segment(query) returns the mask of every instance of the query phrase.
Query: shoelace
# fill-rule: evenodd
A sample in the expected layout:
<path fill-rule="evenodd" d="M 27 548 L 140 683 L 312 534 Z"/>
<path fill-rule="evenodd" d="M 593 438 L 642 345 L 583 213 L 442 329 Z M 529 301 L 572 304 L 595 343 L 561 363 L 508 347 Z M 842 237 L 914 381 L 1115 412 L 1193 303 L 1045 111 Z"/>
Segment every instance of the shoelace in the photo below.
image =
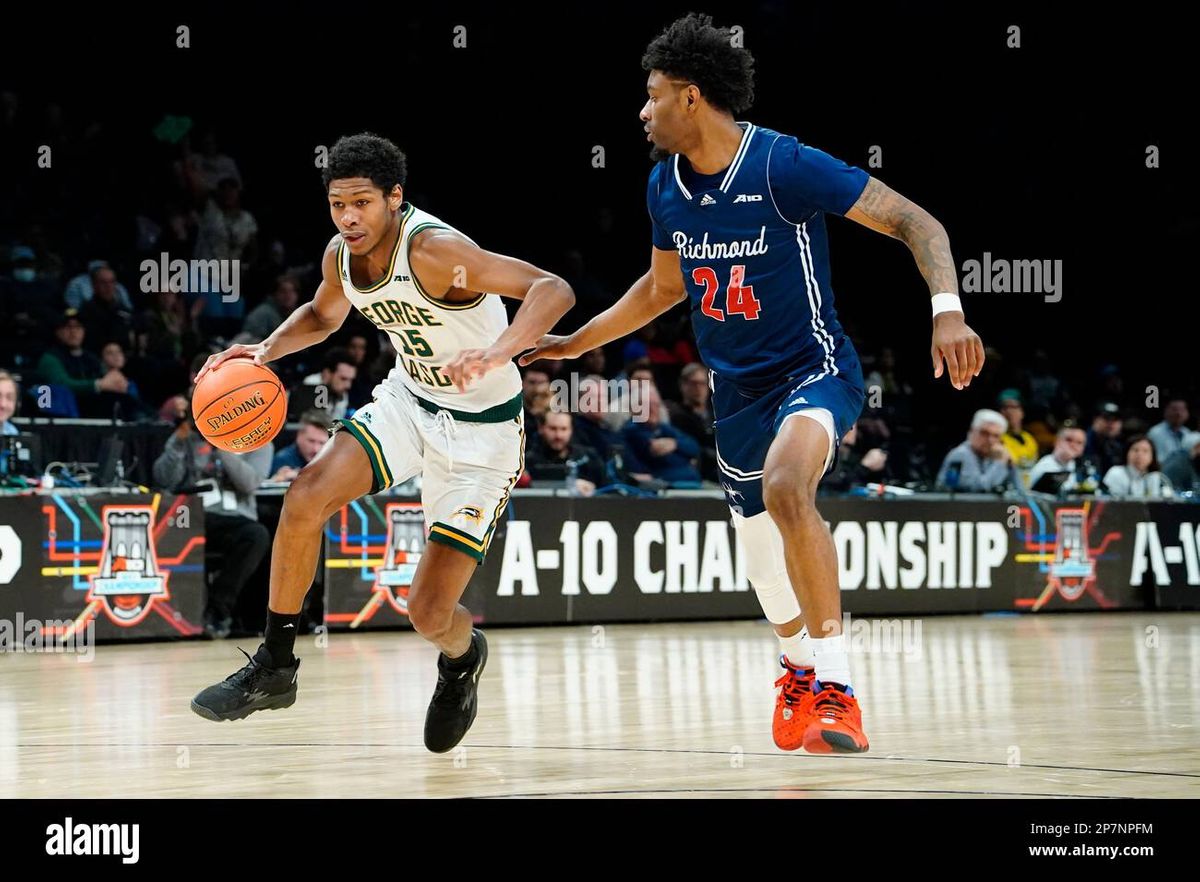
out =
<path fill-rule="evenodd" d="M 454 463 L 453 452 L 453 440 L 457 433 L 457 426 L 454 416 L 448 410 L 440 409 L 435 413 L 435 425 L 438 431 L 442 432 L 446 442 L 448 465 L 448 471 L 453 472 Z"/>
<path fill-rule="evenodd" d="M 249 663 L 225 678 L 227 682 L 238 680 L 239 684 L 242 679 L 252 681 L 255 674 L 258 670 L 262 669 L 258 662 L 243 649 L 239 646 L 238 649 L 248 660 Z"/>
<path fill-rule="evenodd" d="M 808 684 L 804 682 L 803 676 L 800 672 L 788 667 L 775 683 L 776 688 L 782 687 L 782 696 L 788 704 L 796 705 L 803 701 L 811 692 Z"/>
<path fill-rule="evenodd" d="M 844 720 L 851 711 L 851 707 L 845 694 L 836 688 L 830 687 L 818 692 L 813 712 L 818 716 L 829 717 L 839 721 Z"/>

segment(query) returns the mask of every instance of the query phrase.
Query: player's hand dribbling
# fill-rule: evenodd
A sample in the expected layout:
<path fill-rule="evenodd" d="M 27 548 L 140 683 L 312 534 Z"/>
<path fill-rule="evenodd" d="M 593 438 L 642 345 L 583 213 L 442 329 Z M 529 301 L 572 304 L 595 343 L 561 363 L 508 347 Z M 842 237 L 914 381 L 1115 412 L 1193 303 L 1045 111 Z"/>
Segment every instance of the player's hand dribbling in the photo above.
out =
<path fill-rule="evenodd" d="M 574 335 L 545 335 L 539 339 L 531 351 L 521 356 L 518 360 L 518 365 L 525 366 L 539 359 L 573 359 L 582 356 L 586 350 L 580 347 L 574 340 Z"/>
<path fill-rule="evenodd" d="M 935 380 L 943 374 L 943 360 L 953 387 L 960 390 L 968 386 L 972 378 L 979 375 L 985 360 L 984 348 L 980 337 L 967 325 L 961 311 L 940 312 L 933 320 L 933 339 L 931 351 Z"/>
<path fill-rule="evenodd" d="M 463 392 L 469 384 L 483 376 L 488 372 L 509 362 L 511 360 L 492 348 L 486 349 L 468 349 L 460 351 L 458 355 L 446 365 L 446 373 L 459 391 Z"/>
<path fill-rule="evenodd" d="M 196 378 L 197 383 L 211 370 L 215 370 L 227 360 L 235 358 L 252 358 L 255 364 L 264 365 L 268 359 L 265 344 L 260 343 L 256 344 L 236 344 L 221 352 L 210 356 L 199 371 Z"/>

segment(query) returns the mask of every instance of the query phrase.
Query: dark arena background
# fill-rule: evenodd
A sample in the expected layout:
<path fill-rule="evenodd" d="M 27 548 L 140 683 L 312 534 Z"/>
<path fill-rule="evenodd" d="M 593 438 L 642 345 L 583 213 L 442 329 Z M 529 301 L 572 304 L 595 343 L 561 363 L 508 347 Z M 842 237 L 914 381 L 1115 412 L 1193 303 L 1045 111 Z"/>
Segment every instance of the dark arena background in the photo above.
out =
<path fill-rule="evenodd" d="M 1049 9 L 1043 4 L 714 4 L 306 4 L 20 5 L 0 18 L 0 797 L 106 798 L 597 797 L 1071 798 L 1194 796 L 1200 775 L 1200 438 L 1196 308 L 1193 31 L 1169 7 Z M 871 174 L 926 209 L 947 229 L 966 320 L 987 348 L 983 372 L 961 391 L 931 374 L 929 289 L 906 245 L 837 216 L 827 221 L 837 315 L 862 358 L 867 404 L 817 494 L 836 549 L 846 636 L 871 752 L 820 757 L 778 749 L 768 730 L 780 652 L 749 582 L 713 440 L 711 408 L 687 299 L 642 330 L 579 358 L 524 367 L 524 466 L 463 601 L 492 643 L 474 727 L 450 754 L 427 753 L 420 734 L 438 652 L 411 628 L 408 593 L 429 538 L 418 479 L 340 507 L 325 525 L 317 576 L 299 621 L 300 696 L 292 707 L 218 727 L 189 711 L 191 697 L 236 668 L 264 632 L 273 539 L 288 488 L 338 419 L 365 405 L 396 360 L 389 338 L 356 310 L 326 342 L 271 363 L 288 397 L 288 423 L 244 485 L 206 444 L 194 471 L 170 471 L 164 450 L 190 426 L 188 401 L 199 364 L 235 342 L 256 344 L 315 292 L 333 225 L 320 172 L 337 138 L 368 130 L 395 142 L 408 158 L 404 199 L 452 224 L 485 249 L 529 261 L 568 282 L 576 303 L 554 329 L 565 335 L 617 301 L 650 264 L 643 51 L 674 19 L 703 11 L 755 57 L 755 99 L 741 119 L 791 135 Z M 1051 845 L 1123 849 L 1121 861 L 1143 861 L 1163 831 L 1035 833 L 1031 822 L 1096 820 L 1059 808 L 986 833 L 1000 858 Z M 656 389 L 669 416 L 645 431 L 621 400 L 588 414 L 569 393 L 594 374 L 611 390 L 629 381 Z M 236 287 L 166 284 L 170 260 L 213 261 Z M 672 465 L 638 461 L 644 432 L 678 439 Z M 1005 464 L 998 479 L 973 484 L 969 456 Z M 562 408 L 573 413 L 567 447 L 546 426 Z"/>

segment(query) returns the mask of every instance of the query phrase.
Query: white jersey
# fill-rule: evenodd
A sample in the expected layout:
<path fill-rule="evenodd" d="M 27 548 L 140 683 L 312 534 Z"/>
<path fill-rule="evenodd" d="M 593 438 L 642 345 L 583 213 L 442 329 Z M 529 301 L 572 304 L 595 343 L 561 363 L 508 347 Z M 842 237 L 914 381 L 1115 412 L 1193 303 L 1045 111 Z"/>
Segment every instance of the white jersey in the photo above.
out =
<path fill-rule="evenodd" d="M 445 366 L 462 350 L 490 347 L 508 326 L 507 313 L 498 294 L 482 293 L 474 300 L 448 304 L 424 289 L 408 264 L 411 239 L 421 231 L 431 227 L 455 229 L 409 203 L 402 208 L 401 230 L 386 275 L 370 288 L 358 289 L 350 278 L 350 253 L 342 242 L 338 247 L 337 258 L 344 293 L 353 306 L 377 327 L 388 334 L 397 352 L 397 362 L 384 383 L 401 385 L 423 400 L 446 408 L 475 414 L 507 403 L 521 394 L 522 382 L 514 362 L 491 371 L 469 384 L 464 392 L 459 392 L 446 373 Z"/>

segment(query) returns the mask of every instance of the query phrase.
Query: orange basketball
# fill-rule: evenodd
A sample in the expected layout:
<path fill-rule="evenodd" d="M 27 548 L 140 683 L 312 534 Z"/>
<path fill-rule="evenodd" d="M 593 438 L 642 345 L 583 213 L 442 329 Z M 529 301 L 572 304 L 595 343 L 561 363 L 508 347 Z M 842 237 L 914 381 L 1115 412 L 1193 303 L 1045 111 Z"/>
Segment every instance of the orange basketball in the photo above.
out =
<path fill-rule="evenodd" d="M 283 386 L 273 371 L 246 358 L 229 359 L 206 374 L 196 386 L 192 399 L 192 411 L 195 422 L 202 435 L 215 446 L 231 452 L 242 453 L 254 450 L 271 441 L 282 429 L 286 420 L 287 402 Z"/>

